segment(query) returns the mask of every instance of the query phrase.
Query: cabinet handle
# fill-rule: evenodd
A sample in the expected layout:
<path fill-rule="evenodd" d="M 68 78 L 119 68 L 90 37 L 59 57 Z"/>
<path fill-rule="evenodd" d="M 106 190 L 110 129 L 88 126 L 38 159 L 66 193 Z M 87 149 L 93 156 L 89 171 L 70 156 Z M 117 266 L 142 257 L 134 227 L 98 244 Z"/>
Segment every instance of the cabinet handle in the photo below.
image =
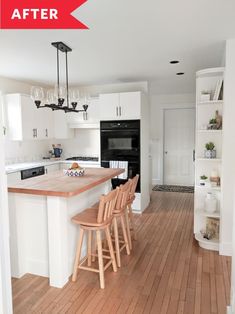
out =
<path fill-rule="evenodd" d="M 35 133 L 36 129 L 33 129 L 33 138 L 37 137 L 36 136 L 36 131 Z"/>
<path fill-rule="evenodd" d="M 48 137 L 48 129 L 46 127 L 45 132 L 45 136 Z"/>
<path fill-rule="evenodd" d="M 37 139 L 37 129 L 35 129 L 35 136 Z"/>
<path fill-rule="evenodd" d="M 121 116 L 122 115 L 121 106 L 119 106 L 119 116 Z"/>
<path fill-rule="evenodd" d="M 88 113 L 86 111 L 86 120 L 88 120 Z"/>
<path fill-rule="evenodd" d="M 116 116 L 118 116 L 118 106 L 116 106 Z"/>

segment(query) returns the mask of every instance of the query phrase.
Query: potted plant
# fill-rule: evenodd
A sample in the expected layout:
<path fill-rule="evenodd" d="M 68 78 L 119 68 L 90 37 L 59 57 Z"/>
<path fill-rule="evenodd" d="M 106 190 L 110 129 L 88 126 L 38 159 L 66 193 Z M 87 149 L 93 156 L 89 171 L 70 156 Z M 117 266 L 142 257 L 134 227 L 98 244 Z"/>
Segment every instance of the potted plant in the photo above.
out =
<path fill-rule="evenodd" d="M 208 125 L 208 129 L 211 130 L 216 130 L 217 128 L 217 122 L 216 118 L 212 118 L 212 120 L 211 118 Z"/>
<path fill-rule="evenodd" d="M 206 180 L 207 182 L 208 177 L 204 175 L 203 175 L 201 176 L 200 177 L 200 183 L 199 181 L 200 186 L 205 186 L 206 184 Z"/>
<path fill-rule="evenodd" d="M 206 150 L 204 152 L 205 158 L 211 158 L 209 159 L 216 158 L 216 154 L 215 145 L 213 142 L 209 142 L 205 144 L 205 146 Z"/>

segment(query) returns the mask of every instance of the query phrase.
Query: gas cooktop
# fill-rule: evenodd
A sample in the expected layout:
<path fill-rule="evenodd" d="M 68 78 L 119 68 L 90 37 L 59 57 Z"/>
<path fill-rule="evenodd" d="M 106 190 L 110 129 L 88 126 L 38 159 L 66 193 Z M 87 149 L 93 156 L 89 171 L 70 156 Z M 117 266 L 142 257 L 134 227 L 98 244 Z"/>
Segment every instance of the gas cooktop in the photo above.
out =
<path fill-rule="evenodd" d="M 87 161 L 98 162 L 99 160 L 99 158 L 97 157 L 79 156 L 74 156 L 76 157 L 72 157 L 65 159 L 68 160 L 83 161 Z"/>

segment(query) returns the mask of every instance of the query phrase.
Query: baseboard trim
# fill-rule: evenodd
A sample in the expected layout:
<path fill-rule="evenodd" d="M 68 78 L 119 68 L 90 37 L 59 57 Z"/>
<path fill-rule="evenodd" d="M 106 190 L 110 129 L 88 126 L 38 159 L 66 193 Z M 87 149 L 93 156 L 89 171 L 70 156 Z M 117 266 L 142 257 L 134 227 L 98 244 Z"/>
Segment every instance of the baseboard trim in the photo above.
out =
<path fill-rule="evenodd" d="M 228 256 L 232 256 L 232 243 L 230 242 L 222 242 L 224 243 L 220 243 L 219 250 L 219 254 L 221 255 Z"/>

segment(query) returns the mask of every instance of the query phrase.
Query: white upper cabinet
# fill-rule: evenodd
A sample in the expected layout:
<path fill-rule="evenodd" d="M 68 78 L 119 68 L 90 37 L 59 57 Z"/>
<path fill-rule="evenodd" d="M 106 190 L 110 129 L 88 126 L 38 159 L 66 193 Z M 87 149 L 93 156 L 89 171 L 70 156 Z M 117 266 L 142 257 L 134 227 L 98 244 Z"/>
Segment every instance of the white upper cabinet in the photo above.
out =
<path fill-rule="evenodd" d="M 57 139 L 66 139 L 73 138 L 74 136 L 74 130 L 69 128 L 69 124 L 68 124 L 66 115 L 68 115 L 69 114 L 59 110 L 53 112 L 54 128 L 54 138 Z"/>
<path fill-rule="evenodd" d="M 28 140 L 47 139 L 53 137 L 53 118 L 50 112 L 45 108 L 37 109 L 35 105 L 31 99 L 29 95 L 15 94 L 10 94 L 5 96 L 4 101 L 5 106 L 5 110 L 7 114 L 7 132 L 9 140 Z"/>
<path fill-rule="evenodd" d="M 101 94 L 100 97 L 100 120 L 120 120 L 141 119 L 141 92 L 125 92 L 127 93 L 123 93 Z"/>
<path fill-rule="evenodd" d="M 100 115 L 99 100 L 98 98 L 91 98 L 90 102 L 88 106 L 87 112 L 77 112 L 79 113 L 73 112 L 67 113 L 66 116 L 67 121 L 70 127 L 72 127 L 77 125 L 82 127 L 84 124 L 84 126 L 87 124 L 98 124 L 100 120 L 99 113 Z M 78 107 L 77 109 L 83 109 L 79 107 Z"/>

